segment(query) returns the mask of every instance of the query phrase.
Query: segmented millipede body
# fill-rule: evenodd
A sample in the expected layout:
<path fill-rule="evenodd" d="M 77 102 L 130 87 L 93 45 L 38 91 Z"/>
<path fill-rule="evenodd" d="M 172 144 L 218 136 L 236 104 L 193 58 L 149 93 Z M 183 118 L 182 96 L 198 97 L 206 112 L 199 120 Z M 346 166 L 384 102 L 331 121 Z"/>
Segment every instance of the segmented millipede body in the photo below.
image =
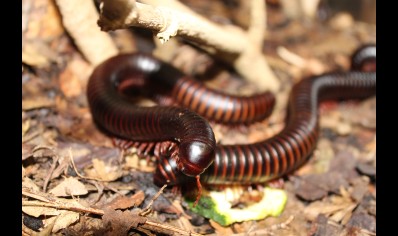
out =
<path fill-rule="evenodd" d="M 243 184 L 260 183 L 280 177 L 296 169 L 306 161 L 315 147 L 319 133 L 317 108 L 319 103 L 324 99 L 340 99 L 365 98 L 376 94 L 376 72 L 369 72 L 352 71 L 348 72 L 326 74 L 302 80 L 292 88 L 289 100 L 288 108 L 289 118 L 284 129 L 274 137 L 257 143 L 244 145 L 217 145 L 215 159 L 213 163 L 201 176 L 202 183 L 213 184 Z M 179 172 L 174 159 L 162 158 L 159 163 L 155 176 L 155 183 L 160 184 L 167 182 L 171 184 L 180 184 L 191 180 Z M 354 54 L 352 69 L 362 68 L 363 62 L 375 57 L 375 46 L 368 45 L 362 48 Z"/>
<path fill-rule="evenodd" d="M 187 175 L 192 176 L 200 174 L 214 161 L 215 141 L 213 132 L 207 121 L 195 113 L 202 115 L 213 121 L 228 124 L 234 124 L 251 123 L 262 120 L 270 115 L 275 102 L 274 96 L 268 92 L 246 97 L 232 96 L 206 87 L 202 84 L 186 76 L 177 69 L 146 54 L 136 53 L 116 56 L 105 61 L 95 69 L 89 80 L 87 91 L 89 105 L 94 119 L 98 125 L 106 131 L 121 138 L 131 140 L 143 142 L 152 142 L 170 140 L 178 142 L 178 154 L 176 162 L 178 169 Z M 152 98 L 164 105 L 176 104 L 189 108 L 195 112 L 186 109 L 171 106 L 163 107 L 142 107 L 134 106 L 128 101 L 130 97 L 140 95 Z"/>
<path fill-rule="evenodd" d="M 166 63 L 160 61 L 149 55 L 141 53 L 136 53 L 132 54 L 125 54 L 116 56 L 105 61 L 100 67 L 102 71 L 106 70 L 108 77 L 102 75 L 99 80 L 99 73 L 96 73 L 91 76 L 92 84 L 101 79 L 104 80 L 109 80 L 109 85 L 118 90 L 133 90 L 126 93 L 134 93 L 135 97 L 138 93 L 146 97 L 152 98 L 161 105 L 170 105 L 170 102 L 179 106 L 188 108 L 209 120 L 230 125 L 237 124 L 247 124 L 263 120 L 270 115 L 275 103 L 275 98 L 272 93 L 266 92 L 249 96 L 236 96 L 223 93 L 207 87 L 203 84 L 190 78 L 177 69 Z"/>
<path fill-rule="evenodd" d="M 117 56 L 116 61 L 107 61 L 98 66 L 94 71 L 90 77 L 87 89 L 88 101 L 93 118 L 99 126 L 112 134 L 125 139 L 140 141 L 157 141 L 170 140 L 178 142 L 179 149 L 178 164 L 178 168 L 185 174 L 191 176 L 195 176 L 200 174 L 213 162 L 215 146 L 216 146 L 214 134 L 209 124 L 205 119 L 188 109 L 170 106 L 164 107 L 159 106 L 151 107 L 141 107 L 132 105 L 128 100 L 124 98 L 121 90 L 132 87 L 132 83 L 140 84 L 135 80 L 131 80 L 130 77 L 135 77 L 144 76 L 142 71 L 136 72 L 131 70 L 137 62 L 145 70 L 150 70 L 157 65 L 145 60 L 124 60 L 118 61 L 122 58 Z M 122 63 L 117 65 L 117 70 L 115 70 L 115 63 Z"/>

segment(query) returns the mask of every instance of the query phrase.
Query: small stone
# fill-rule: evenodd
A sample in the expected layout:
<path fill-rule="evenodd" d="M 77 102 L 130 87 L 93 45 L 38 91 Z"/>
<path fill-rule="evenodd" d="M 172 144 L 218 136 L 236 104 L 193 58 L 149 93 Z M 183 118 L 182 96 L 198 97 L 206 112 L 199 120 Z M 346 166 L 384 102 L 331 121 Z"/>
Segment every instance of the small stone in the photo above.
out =
<path fill-rule="evenodd" d="M 319 175 L 307 175 L 300 179 L 295 192 L 297 196 L 304 200 L 309 201 L 313 201 L 318 200 L 324 197 L 328 194 L 328 192 L 325 188 L 321 187 L 323 183 L 318 183 L 319 177 Z"/>
<path fill-rule="evenodd" d="M 353 215 L 347 224 L 347 227 L 356 227 L 368 230 L 368 231 L 375 232 L 376 230 L 376 221 L 375 217 L 365 213 L 354 213 Z"/>
<path fill-rule="evenodd" d="M 375 177 L 376 175 L 376 167 L 370 164 L 366 163 L 358 163 L 356 167 L 356 168 L 359 172 L 360 173 L 370 177 Z"/>
<path fill-rule="evenodd" d="M 351 133 L 352 131 L 352 127 L 349 123 L 345 123 L 341 122 L 337 125 L 336 129 L 337 133 L 342 136 L 345 136 Z"/>
<path fill-rule="evenodd" d="M 340 13 L 338 14 L 330 20 L 330 23 L 329 23 L 332 28 L 338 30 L 342 30 L 347 29 L 352 27 L 354 23 L 354 19 L 353 18 L 350 14 L 346 13 Z"/>
<path fill-rule="evenodd" d="M 342 231 L 342 227 L 340 225 L 336 224 L 329 224 L 328 222 L 328 218 L 324 215 L 322 214 L 321 213 L 313 223 L 309 232 L 308 235 L 313 236 L 325 236 L 340 235 L 338 234 Z"/>

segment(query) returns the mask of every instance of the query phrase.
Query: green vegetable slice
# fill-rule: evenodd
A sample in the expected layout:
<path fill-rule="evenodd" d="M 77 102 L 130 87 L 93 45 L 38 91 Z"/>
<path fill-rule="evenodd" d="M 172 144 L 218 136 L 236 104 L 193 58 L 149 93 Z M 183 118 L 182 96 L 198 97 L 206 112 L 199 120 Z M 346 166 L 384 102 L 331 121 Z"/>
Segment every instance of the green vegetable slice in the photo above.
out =
<path fill-rule="evenodd" d="M 187 201 L 191 210 L 207 218 L 209 218 L 224 226 L 227 226 L 233 223 L 252 220 L 260 220 L 270 216 L 277 216 L 281 214 L 287 201 L 287 196 L 284 190 L 277 189 L 267 188 L 263 190 L 264 192 L 262 200 L 243 209 L 233 209 L 231 203 L 226 200 L 224 192 L 210 191 L 208 196 L 202 196 L 198 204 L 194 209 L 193 205 L 193 201 Z"/>

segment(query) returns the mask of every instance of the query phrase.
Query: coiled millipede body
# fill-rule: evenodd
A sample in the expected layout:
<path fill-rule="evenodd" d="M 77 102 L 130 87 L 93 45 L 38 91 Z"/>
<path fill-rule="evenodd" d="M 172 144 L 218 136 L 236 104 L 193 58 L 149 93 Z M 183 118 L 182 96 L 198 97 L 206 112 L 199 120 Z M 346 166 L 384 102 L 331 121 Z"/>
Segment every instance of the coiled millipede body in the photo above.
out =
<path fill-rule="evenodd" d="M 127 90 L 134 90 L 127 93 L 139 94 L 153 99 L 161 105 L 167 105 L 174 104 L 187 108 L 212 121 L 229 125 L 240 124 L 248 124 L 263 120 L 270 115 L 275 103 L 275 98 L 272 93 L 266 92 L 249 96 L 236 96 L 227 94 L 207 87 L 203 84 L 185 75 L 180 71 L 168 64 L 158 60 L 149 55 L 141 53 L 136 53 L 132 54 L 124 54 L 113 57 L 109 59 L 97 67 L 90 79 L 88 90 L 88 94 L 97 83 L 107 83 L 108 90 L 98 91 L 104 93 L 110 89 L 115 89 L 120 91 Z M 99 98 L 90 96 L 88 97 L 91 109 L 94 111 L 98 108 L 92 105 Z M 112 95 L 117 96 L 114 92 Z"/>
<path fill-rule="evenodd" d="M 190 176 L 195 176 L 201 174 L 212 162 L 214 157 L 215 141 L 214 133 L 206 120 L 195 113 L 187 109 L 175 107 L 142 107 L 134 106 L 125 99 L 122 99 L 119 91 L 117 91 L 117 83 L 123 83 L 124 76 L 116 74 L 107 68 L 108 64 L 104 64 L 96 68 L 92 75 L 88 85 L 88 98 L 91 111 L 94 119 L 99 126 L 112 134 L 125 139 L 133 139 L 139 141 L 154 141 L 171 140 L 179 142 L 179 170 Z M 122 69 L 119 73 L 123 73 Z"/>
<path fill-rule="evenodd" d="M 178 153 L 176 161 L 179 170 L 189 176 L 196 176 L 202 173 L 213 161 L 215 153 L 215 140 L 213 132 L 207 121 L 200 116 L 196 112 L 215 122 L 230 124 L 250 123 L 262 120 L 270 115 L 275 102 L 274 96 L 268 92 L 245 97 L 233 96 L 208 88 L 201 83 L 191 79 L 175 68 L 148 55 L 140 53 L 119 55 L 109 59 L 96 67 L 91 76 L 87 88 L 88 101 L 93 118 L 99 127 L 112 134 L 123 139 L 145 142 L 152 142 L 170 140 L 178 143 Z M 151 98 L 162 104 L 176 104 L 189 108 L 195 112 L 186 109 L 173 106 L 139 107 L 132 104 L 128 99 L 132 96 L 142 95 Z"/>
<path fill-rule="evenodd" d="M 358 70 L 373 71 L 377 53 L 374 45 L 368 45 L 359 49 L 352 57 L 352 71 L 326 74 L 302 80 L 292 88 L 288 106 L 288 120 L 284 129 L 274 137 L 257 143 L 244 145 L 216 145 L 214 135 L 207 121 L 196 113 L 214 121 L 227 124 L 250 123 L 263 119 L 269 115 L 275 102 L 270 92 L 248 97 L 231 96 L 208 88 L 184 75 L 176 69 L 145 54 L 121 55 L 109 59 L 96 68 L 90 78 L 87 91 L 90 108 L 94 119 L 99 126 L 112 134 L 122 138 L 136 141 L 149 142 L 168 140 L 178 142 L 178 155 L 173 158 L 159 158 L 157 170 L 154 177 L 157 184 L 179 184 L 192 180 L 191 176 L 201 175 L 201 181 L 210 184 L 240 184 L 261 183 L 284 175 L 296 169 L 306 161 L 315 148 L 319 133 L 318 120 L 318 104 L 324 99 L 344 99 L 369 97 L 375 94 L 376 72 L 362 72 Z M 163 104 L 168 104 L 165 98 L 171 98 L 172 102 L 196 111 L 171 106 L 163 107 L 140 107 L 132 105 L 127 98 L 139 90 L 141 95 L 151 97 Z"/>

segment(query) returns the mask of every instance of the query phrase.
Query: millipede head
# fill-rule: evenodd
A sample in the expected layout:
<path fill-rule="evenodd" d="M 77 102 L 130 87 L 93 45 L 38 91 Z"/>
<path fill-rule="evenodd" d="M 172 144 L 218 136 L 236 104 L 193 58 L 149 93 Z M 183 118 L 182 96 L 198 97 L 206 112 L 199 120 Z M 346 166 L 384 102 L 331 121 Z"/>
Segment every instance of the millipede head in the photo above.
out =
<path fill-rule="evenodd" d="M 351 61 L 351 66 L 353 70 L 355 70 L 367 72 L 372 72 L 376 71 L 376 45 L 372 44 L 366 44 L 359 48 L 353 53 Z"/>
<path fill-rule="evenodd" d="M 211 165 L 214 159 L 215 155 L 215 147 L 206 143 L 198 141 L 191 141 L 189 142 L 182 142 L 179 146 L 179 152 L 178 169 L 183 173 L 188 176 L 194 177 L 201 174 Z"/>

